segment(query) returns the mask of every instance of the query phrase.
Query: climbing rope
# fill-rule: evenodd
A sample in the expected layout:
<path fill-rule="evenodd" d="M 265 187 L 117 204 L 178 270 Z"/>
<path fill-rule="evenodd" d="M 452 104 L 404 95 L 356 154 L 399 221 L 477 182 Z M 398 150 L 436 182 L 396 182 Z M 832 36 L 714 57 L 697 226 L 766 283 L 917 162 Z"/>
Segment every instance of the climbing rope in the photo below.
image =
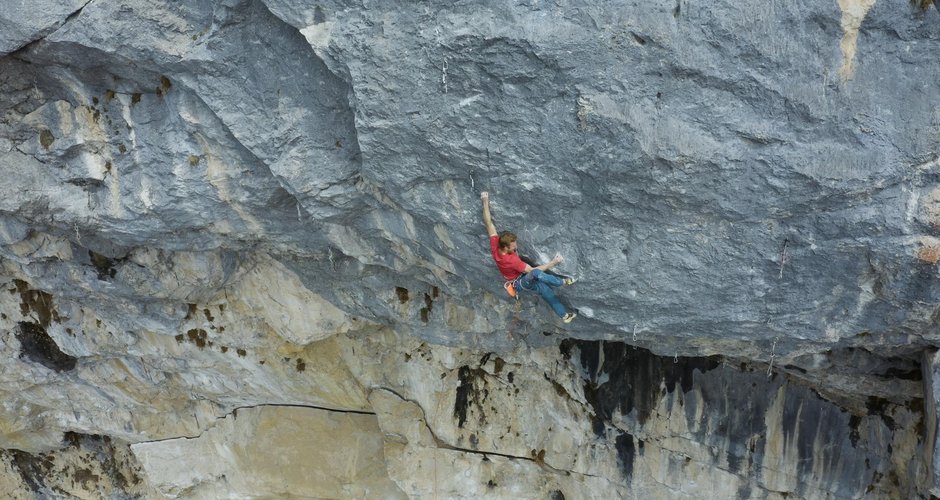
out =
<path fill-rule="evenodd" d="M 776 336 L 773 341 L 772 348 L 772 350 L 770 358 L 770 362 L 768 368 L 767 375 L 769 379 L 772 375 L 773 365 L 775 358 L 775 349 L 778 338 Z"/>
<path fill-rule="evenodd" d="M 787 251 L 789 244 L 789 238 L 785 238 L 783 243 L 779 259 L 779 272 L 778 279 L 782 279 L 784 267 L 789 260 Z"/>
<path fill-rule="evenodd" d="M 512 312 L 512 319 L 509 327 L 507 331 L 507 336 L 510 341 L 513 339 L 513 333 L 517 326 L 521 321 L 521 301 L 518 297 L 513 301 Z M 525 338 L 527 331 L 523 335 Z"/>

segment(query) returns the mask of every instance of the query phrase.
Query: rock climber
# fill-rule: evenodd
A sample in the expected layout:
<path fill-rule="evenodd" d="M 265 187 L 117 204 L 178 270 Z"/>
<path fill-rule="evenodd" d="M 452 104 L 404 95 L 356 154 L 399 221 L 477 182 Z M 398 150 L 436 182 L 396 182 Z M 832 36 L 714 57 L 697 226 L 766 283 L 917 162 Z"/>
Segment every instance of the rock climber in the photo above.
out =
<path fill-rule="evenodd" d="M 483 205 L 483 216 L 490 242 L 492 256 L 500 272 L 506 281 L 505 287 L 510 295 L 514 297 L 519 289 L 537 292 L 551 307 L 554 311 L 565 323 L 569 323 L 577 316 L 577 312 L 567 312 L 565 307 L 555 295 L 553 288 L 573 284 L 576 280 L 572 278 L 560 278 L 545 272 L 563 261 L 562 257 L 558 254 L 548 263 L 532 267 L 524 262 L 517 253 L 517 237 L 514 233 L 507 231 L 498 234 L 491 218 L 489 207 L 489 197 L 488 192 L 482 192 L 481 197 Z"/>

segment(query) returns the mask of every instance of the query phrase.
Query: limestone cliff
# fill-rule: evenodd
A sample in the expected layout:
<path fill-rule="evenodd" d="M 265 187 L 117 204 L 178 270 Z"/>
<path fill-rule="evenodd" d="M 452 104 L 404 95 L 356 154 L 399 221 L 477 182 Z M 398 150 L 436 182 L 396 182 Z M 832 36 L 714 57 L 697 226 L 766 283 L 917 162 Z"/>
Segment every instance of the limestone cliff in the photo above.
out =
<path fill-rule="evenodd" d="M 847 0 L 824 2 L 712 1 L 403 2 L 277 0 L 40 2 L 0 5 L 0 393 L 0 487 L 18 497 L 639 498 L 914 498 L 940 494 L 940 448 L 936 447 L 940 333 L 940 110 L 935 103 L 940 84 L 940 18 L 930 3 Z M 509 301 L 490 256 L 478 198 L 489 190 L 496 226 L 518 232 L 521 252 L 537 262 L 562 253 L 561 273 L 581 279 L 560 292 L 580 318 L 563 325 L 536 296 Z"/>

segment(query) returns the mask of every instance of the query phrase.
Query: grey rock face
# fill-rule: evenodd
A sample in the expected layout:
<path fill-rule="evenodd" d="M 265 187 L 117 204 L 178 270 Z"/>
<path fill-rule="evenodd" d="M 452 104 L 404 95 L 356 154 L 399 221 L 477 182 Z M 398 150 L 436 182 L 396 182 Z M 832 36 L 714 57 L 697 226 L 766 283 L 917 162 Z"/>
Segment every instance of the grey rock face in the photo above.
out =
<path fill-rule="evenodd" d="M 925 460 L 930 466 L 929 490 L 932 495 L 937 495 L 940 490 L 940 472 L 937 468 L 940 463 L 940 450 L 937 446 L 936 439 L 938 427 L 937 412 L 940 401 L 940 394 L 937 382 L 940 378 L 940 374 L 937 373 L 937 352 L 927 352 L 924 357 L 925 395 L 926 399 L 924 421 L 926 429 L 925 436 Z"/>
<path fill-rule="evenodd" d="M 594 431 L 605 440 L 615 443 L 622 474 L 631 481 L 636 462 L 646 474 L 653 450 L 670 449 L 668 461 L 683 469 L 691 468 L 690 462 L 718 463 L 721 469 L 735 477 L 736 489 L 713 495 L 722 498 L 764 497 L 770 492 L 788 492 L 802 498 L 855 498 L 868 494 L 888 498 L 907 498 L 921 493 L 927 462 L 914 451 L 921 443 L 923 402 L 916 360 L 912 361 L 914 379 L 888 395 L 879 392 L 877 379 L 885 375 L 884 366 L 866 362 L 866 353 L 845 353 L 846 359 L 861 365 L 857 377 L 866 379 L 863 388 L 849 397 L 828 393 L 837 383 L 804 385 L 811 372 L 777 374 L 746 364 L 736 365 L 720 358 L 662 358 L 620 343 L 568 341 L 561 344 L 562 353 L 581 369 L 585 399 L 595 412 Z M 682 479 L 665 481 L 683 492 L 691 488 Z M 676 441 L 688 439 L 689 446 L 675 446 Z"/>
<path fill-rule="evenodd" d="M 5 210 L 30 224 L 41 220 L 62 232 L 97 233 L 124 250 L 156 240 L 172 250 L 271 245 L 312 284 L 327 270 L 337 276 L 330 298 L 350 310 L 370 309 L 391 324 L 393 286 L 435 286 L 461 304 L 472 304 L 481 291 L 500 293 L 479 223 L 478 191 L 492 190 L 498 227 L 518 232 L 524 252 L 537 260 L 559 251 L 568 258 L 560 271 L 584 278 L 581 286 L 565 291 L 572 305 L 588 310 L 589 319 L 565 331 L 580 337 L 623 337 L 636 327 L 657 341 L 646 345 L 664 354 L 700 352 L 689 339 L 747 338 L 761 347 L 745 354 L 760 357 L 776 337 L 779 352 L 811 349 L 873 331 L 898 341 L 929 328 L 937 297 L 931 274 L 935 142 L 922 132 L 937 127 L 924 90 L 933 80 L 919 73 L 930 68 L 933 9 L 925 14 L 877 5 L 864 12 L 865 34 L 850 54 L 837 50 L 853 25 L 842 26 L 838 4 L 769 9 L 761 3 L 716 5 L 704 10 L 614 4 L 503 8 L 234 2 L 222 5 L 94 3 L 19 59 L 8 61 L 7 104 L 20 110 L 9 120 L 7 165 L 42 162 L 13 179 Z M 415 316 L 404 325 L 421 335 L 442 340 L 458 331 L 434 314 L 425 323 Z M 539 329 L 558 330 L 538 307 L 524 320 Z M 200 238 L 179 237 L 186 230 L 203 230 Z M 376 279 L 361 281 L 365 266 Z"/>
<path fill-rule="evenodd" d="M 886 436 L 880 413 L 900 412 L 912 427 L 937 398 L 907 374 L 919 370 L 923 351 L 935 345 L 940 251 L 940 118 L 933 104 L 940 80 L 938 10 L 864 0 L 823 3 L 713 2 L 704 9 L 683 2 L 436 3 L 251 0 L 160 2 L 94 1 L 28 7 L 14 1 L 0 11 L 0 264 L 13 295 L 3 305 L 4 350 L 41 367 L 47 380 L 106 381 L 100 357 L 116 360 L 147 387 L 128 394 L 81 392 L 75 399 L 95 410 L 85 416 L 63 417 L 45 433 L 40 419 L 9 426 L 4 445 L 50 449 L 65 430 L 116 435 L 130 442 L 193 435 L 237 406 L 306 403 L 361 411 L 373 404 L 361 387 L 344 396 L 307 393 L 313 386 L 268 374 L 258 382 L 227 384 L 204 370 L 235 376 L 256 348 L 270 358 L 335 335 L 384 328 L 437 345 L 491 352 L 556 346 L 564 341 L 616 341 L 646 348 L 666 361 L 679 356 L 713 374 L 711 357 L 769 367 L 779 377 L 761 385 L 767 399 L 709 374 L 700 389 L 729 395 L 717 418 L 752 400 L 756 406 L 731 420 L 750 429 L 761 415 L 811 412 L 824 426 L 809 433 L 791 419 L 771 426 L 836 442 L 844 474 L 870 483 L 842 482 L 820 495 L 854 494 L 888 473 L 900 474 L 897 457 L 870 435 Z M 478 195 L 489 190 L 497 229 L 517 232 L 521 253 L 542 262 L 558 251 L 566 258 L 558 271 L 581 279 L 560 293 L 582 316 L 563 326 L 536 296 L 507 301 L 488 251 Z M 590 404 L 623 434 L 622 451 L 644 440 L 643 422 L 619 418 L 602 398 Z M 853 432 L 864 432 L 870 455 L 895 464 L 872 466 L 849 458 Z M 747 435 L 726 434 L 730 460 L 748 460 Z M 31 408 L 64 408 L 62 400 L 48 394 L 21 398 Z M 97 406 L 109 398 L 128 415 L 108 421 Z M 632 395 L 637 372 L 603 389 Z M 890 428 L 908 441 L 933 448 L 933 437 Z M 897 492 L 924 492 L 919 469 Z M 9 367 L 3 377 L 23 389 L 25 380 Z M 163 426 L 153 424 L 162 411 L 178 415 Z M 815 390 L 785 388 L 782 378 Z M 152 397 L 161 401 L 151 412 L 142 403 Z M 630 363 L 630 350 L 611 355 Z"/>
<path fill-rule="evenodd" d="M 0 55 L 6 55 L 17 50 L 30 43 L 40 39 L 52 32 L 66 22 L 70 16 L 75 16 L 90 0 L 81 0 L 30 2 L 19 0 L 12 0 L 0 6 Z"/>

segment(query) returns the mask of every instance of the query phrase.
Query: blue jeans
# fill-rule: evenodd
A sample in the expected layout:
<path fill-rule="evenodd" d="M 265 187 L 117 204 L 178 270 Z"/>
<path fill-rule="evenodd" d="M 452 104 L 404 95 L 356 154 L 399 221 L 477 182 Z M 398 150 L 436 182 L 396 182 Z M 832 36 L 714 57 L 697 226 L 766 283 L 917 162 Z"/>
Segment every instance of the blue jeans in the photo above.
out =
<path fill-rule="evenodd" d="M 563 280 L 557 277 L 544 272 L 538 269 L 533 270 L 517 279 L 516 283 L 519 288 L 536 292 L 550 305 L 553 310 L 559 317 L 563 317 L 566 313 L 566 309 L 555 295 L 552 288 L 564 285 Z"/>

